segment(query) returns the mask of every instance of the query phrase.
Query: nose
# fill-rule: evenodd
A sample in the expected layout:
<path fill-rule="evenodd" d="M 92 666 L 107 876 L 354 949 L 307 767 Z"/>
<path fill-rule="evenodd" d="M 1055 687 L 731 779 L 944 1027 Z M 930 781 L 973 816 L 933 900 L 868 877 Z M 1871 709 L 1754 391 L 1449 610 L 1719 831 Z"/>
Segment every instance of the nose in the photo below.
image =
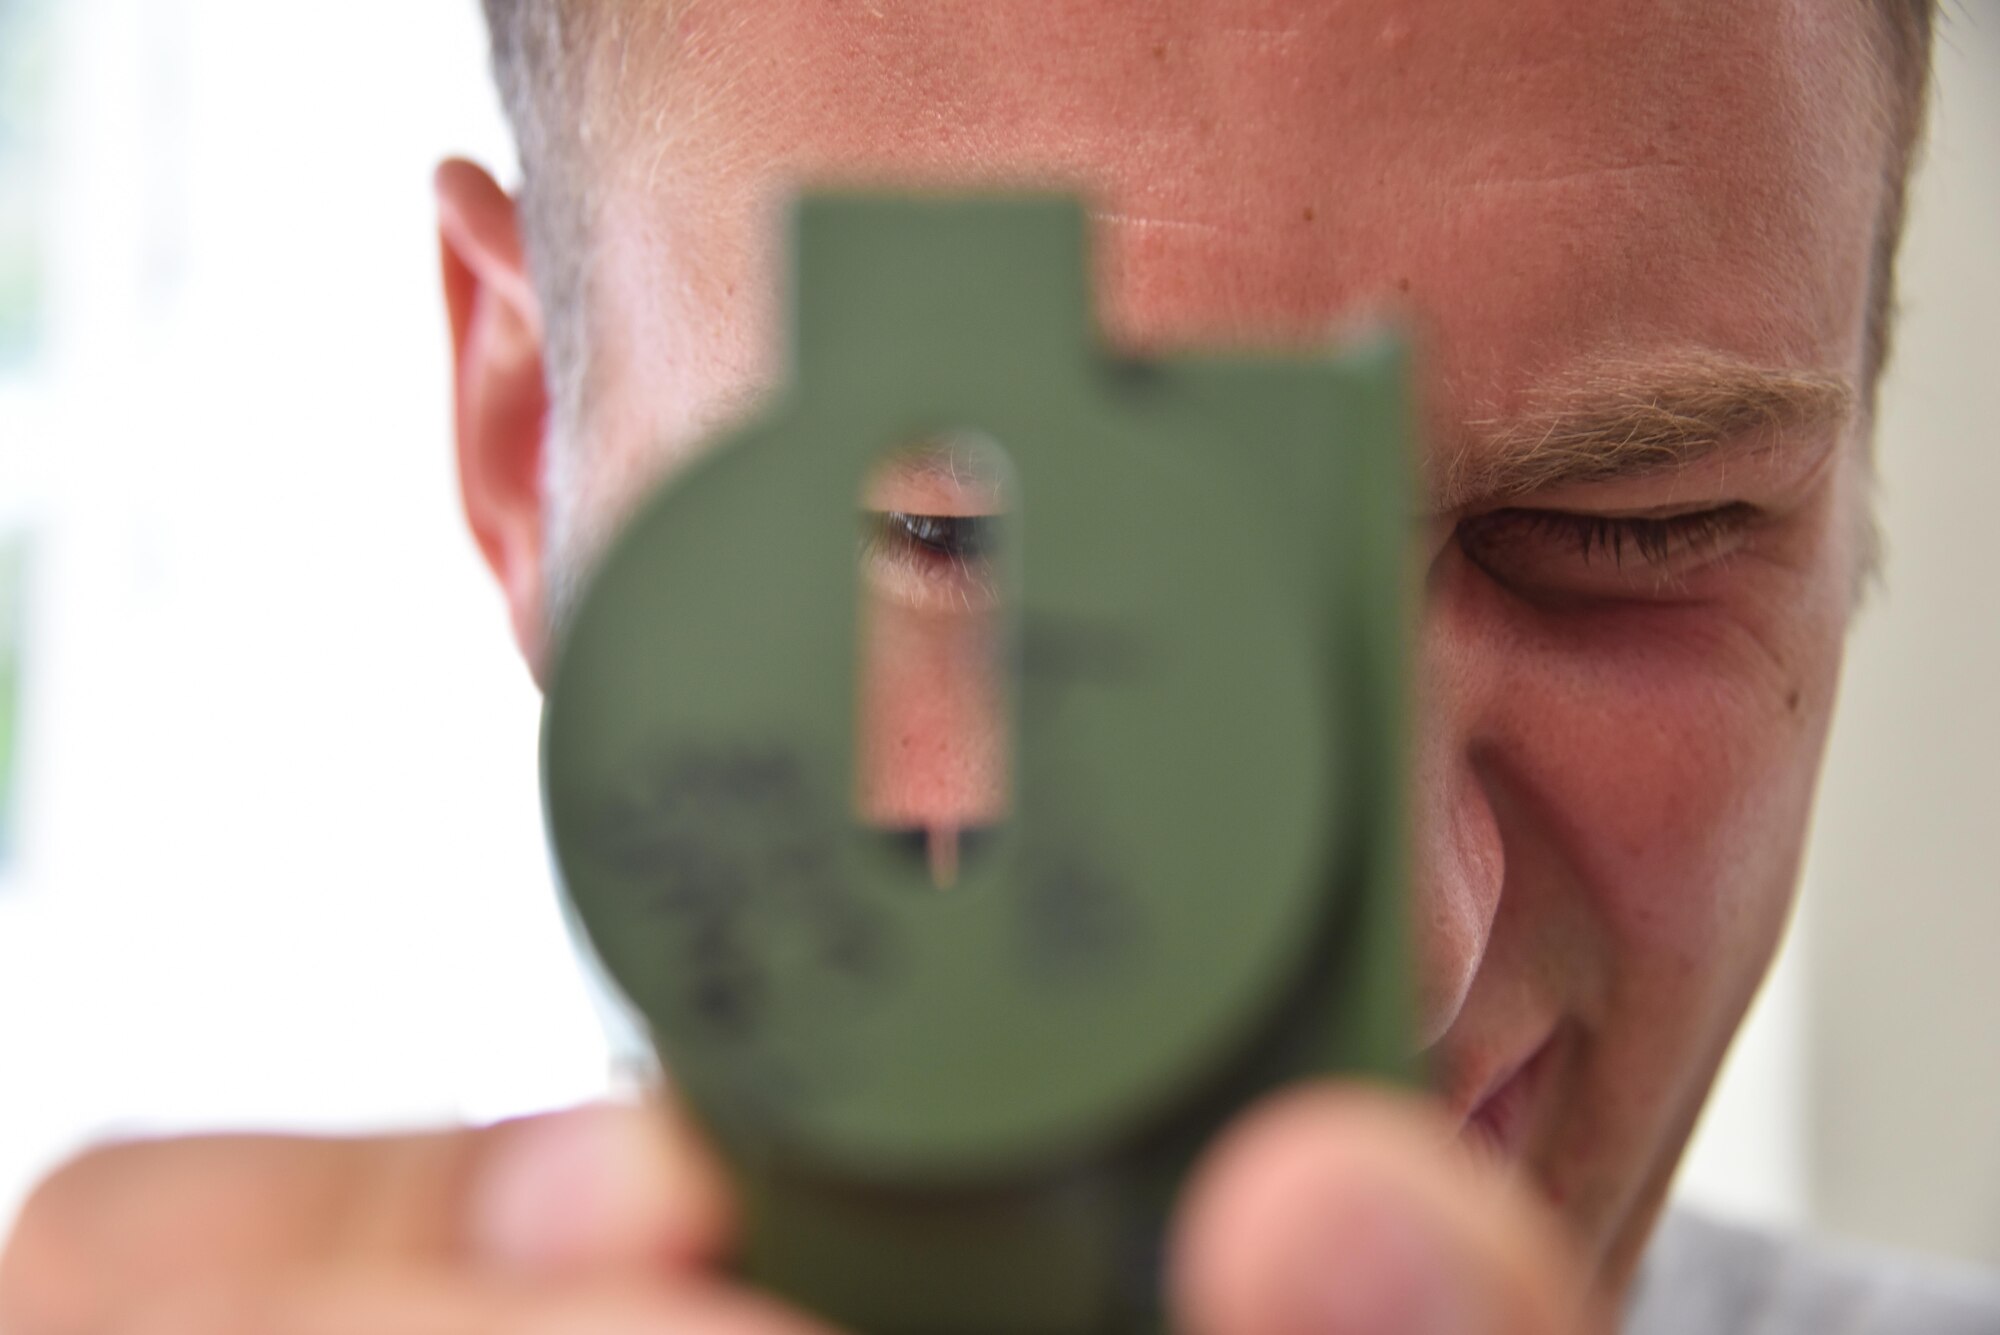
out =
<path fill-rule="evenodd" d="M 960 851 L 1007 816 L 1009 744 L 1004 661 L 999 651 L 997 610 L 937 615 L 904 607 L 864 584 L 860 687 L 856 725 L 856 814 L 864 824 L 889 832 L 913 850 L 923 850 L 940 885 L 950 882 Z"/>
<path fill-rule="evenodd" d="M 1487 767 L 1481 763 L 1480 723 L 1487 694 L 1472 619 L 1459 613 L 1449 575 L 1429 589 L 1417 646 L 1417 684 L 1410 795 L 1414 846 L 1410 897 L 1419 986 L 1419 1040 L 1424 1047 L 1434 1043 L 1450 1028 L 1463 1006 L 1490 944 L 1506 873 L 1505 847 Z"/>

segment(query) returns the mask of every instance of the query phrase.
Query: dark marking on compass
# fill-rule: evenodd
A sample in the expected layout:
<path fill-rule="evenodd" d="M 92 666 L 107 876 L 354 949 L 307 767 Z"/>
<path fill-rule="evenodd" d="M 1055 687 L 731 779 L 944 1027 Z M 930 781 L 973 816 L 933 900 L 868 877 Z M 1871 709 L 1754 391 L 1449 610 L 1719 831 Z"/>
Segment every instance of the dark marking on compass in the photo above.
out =
<path fill-rule="evenodd" d="M 1030 975 L 1047 982 L 1082 982 L 1104 977 L 1130 956 L 1141 935 L 1142 908 L 1127 882 L 1076 843 L 1039 852 L 1031 857 L 1021 899 L 1022 960 Z"/>
<path fill-rule="evenodd" d="M 623 981 L 634 994 L 655 997 L 698 1032 L 727 1044 L 788 1043 L 792 1034 L 825 1028 L 847 993 L 886 982 L 894 957 L 885 920 L 862 900 L 839 863 L 840 840 L 848 836 L 830 802 L 816 790 L 796 752 L 785 743 L 673 746 L 634 766 L 618 797 L 603 804 L 591 853 L 621 892 L 618 931 L 642 931 L 657 978 Z M 593 919 L 593 931 L 613 919 L 601 913 Z"/>

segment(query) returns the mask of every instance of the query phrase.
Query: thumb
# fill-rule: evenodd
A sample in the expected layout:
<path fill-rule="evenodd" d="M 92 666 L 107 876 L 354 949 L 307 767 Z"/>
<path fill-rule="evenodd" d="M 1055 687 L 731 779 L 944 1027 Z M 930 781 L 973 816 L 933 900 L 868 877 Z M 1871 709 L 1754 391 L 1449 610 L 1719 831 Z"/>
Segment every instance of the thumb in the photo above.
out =
<path fill-rule="evenodd" d="M 1383 1092 L 1325 1084 L 1281 1095 L 1236 1124 L 1211 1151 L 1190 1184 L 1173 1241 L 1170 1296 L 1189 1335 L 1555 1335 L 1580 1330 L 1576 1284 L 1551 1219 L 1488 1168 L 1465 1161 L 1434 1112 Z"/>
<path fill-rule="evenodd" d="M 644 1107 L 598 1104 L 501 1123 L 480 1131 L 468 1168 L 463 1237 L 474 1261 L 491 1268 L 529 1276 L 573 1278 L 636 1269 L 687 1268 L 713 1261 L 725 1250 L 733 1229 L 733 1207 L 725 1174 L 702 1138 L 681 1112 L 654 1104 Z"/>

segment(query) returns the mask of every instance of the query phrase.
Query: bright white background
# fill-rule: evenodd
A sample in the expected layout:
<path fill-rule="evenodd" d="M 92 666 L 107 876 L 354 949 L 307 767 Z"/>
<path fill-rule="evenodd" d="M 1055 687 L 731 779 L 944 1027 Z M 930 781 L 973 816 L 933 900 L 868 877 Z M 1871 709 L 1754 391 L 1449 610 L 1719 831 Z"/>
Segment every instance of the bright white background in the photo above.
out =
<path fill-rule="evenodd" d="M 34 567 L 21 855 L 0 873 L 0 1232 L 32 1178 L 88 1137 L 219 1125 L 354 1129 L 510 1114 L 583 1098 L 605 1085 L 606 1048 L 571 962 L 546 874 L 534 785 L 535 699 L 455 508 L 428 172 L 449 151 L 508 164 L 473 0 L 365 0 L 311 7 L 238 0 L 63 0 L 51 340 L 33 374 L 0 382 L 0 528 L 32 535 Z M 1951 823 L 1962 843 L 1925 856 L 1964 873 L 1907 932 L 1952 934 L 1957 897 L 1992 890 L 1982 839 L 2000 786 L 1996 716 L 1936 695 L 1921 667 L 1880 649 L 1881 624 L 1962 657 L 1952 688 L 1976 698 L 2000 678 L 1983 506 L 1995 495 L 1993 196 L 1991 24 L 1945 55 L 1954 177 L 1920 197 L 1916 244 L 1942 256 L 1923 267 L 1954 324 L 1927 336 L 1966 355 L 1888 398 L 1884 432 L 1894 551 L 1891 592 L 1863 627 L 1837 748 L 1841 865 L 1858 843 L 1894 869 L 1908 831 L 1870 821 L 1882 775 L 1924 794 L 1924 763 L 1884 720 L 1919 690 L 1948 721 L 1957 769 L 1926 808 L 1976 813 Z M 1843 1165 L 1876 1151 L 1889 1181 L 1921 1122 L 1872 1123 L 1834 1153 L 1816 1110 L 1849 1097 L 1810 1074 L 1836 1068 L 1866 1086 L 1874 1059 L 1826 1032 L 1855 983 L 1815 970 L 1816 928 L 1769 989 L 1682 1181 L 1698 1200 L 1775 1221 L 1835 1213 L 1848 1226 L 2000 1259 L 2000 1180 L 1927 1186 L 1982 1195 L 1957 1214 L 1994 1220 L 1929 1237 L 1844 1195 Z M 1908 489 L 1898 480 L 1940 458 L 1926 436 L 1948 435 L 1984 483 Z M 1833 957 L 1868 985 L 1870 961 L 1847 947 L 1878 895 L 1847 878 Z M 1914 1071 L 1948 1081 L 1955 1063 L 1997 1067 L 1993 1043 L 1939 1053 L 1914 1033 Z M 1994 981 L 1919 977 L 1955 1011 L 1994 1009 Z M 1925 562 L 1926 597 L 1903 602 L 1901 557 L 1940 543 L 1969 557 Z M 1960 220 L 1967 193 L 1986 202 L 1982 225 Z M 1914 489 L 1943 503 L 1943 518 L 1909 504 Z M 2000 1088 L 1972 1116 L 2000 1122 Z"/>
<path fill-rule="evenodd" d="M 243 0 L 61 0 L 53 314 L 47 361 L 0 409 L 0 492 L 36 541 L 20 859 L 0 888 L 0 1218 L 31 1172 L 91 1133 L 219 1124 L 342 1127 L 489 1117 L 581 1097 L 603 1085 L 604 1043 L 574 975 L 544 868 L 535 783 L 536 700 L 456 509 L 429 172 L 448 149 L 504 161 L 505 138 L 484 73 L 482 34 L 471 0 L 303 6 Z"/>

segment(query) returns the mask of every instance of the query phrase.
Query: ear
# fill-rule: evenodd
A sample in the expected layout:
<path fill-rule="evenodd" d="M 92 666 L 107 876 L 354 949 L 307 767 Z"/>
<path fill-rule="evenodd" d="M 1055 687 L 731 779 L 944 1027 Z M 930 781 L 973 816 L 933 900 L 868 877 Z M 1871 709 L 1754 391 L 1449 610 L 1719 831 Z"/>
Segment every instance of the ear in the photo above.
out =
<path fill-rule="evenodd" d="M 540 683 L 547 645 L 543 614 L 543 462 L 548 411 L 542 314 L 527 269 L 513 200 L 484 169 L 463 160 L 446 161 L 435 174 L 444 287 L 452 337 L 457 461 L 463 506 L 473 535 L 507 600 L 516 640 L 532 674 Z"/>

